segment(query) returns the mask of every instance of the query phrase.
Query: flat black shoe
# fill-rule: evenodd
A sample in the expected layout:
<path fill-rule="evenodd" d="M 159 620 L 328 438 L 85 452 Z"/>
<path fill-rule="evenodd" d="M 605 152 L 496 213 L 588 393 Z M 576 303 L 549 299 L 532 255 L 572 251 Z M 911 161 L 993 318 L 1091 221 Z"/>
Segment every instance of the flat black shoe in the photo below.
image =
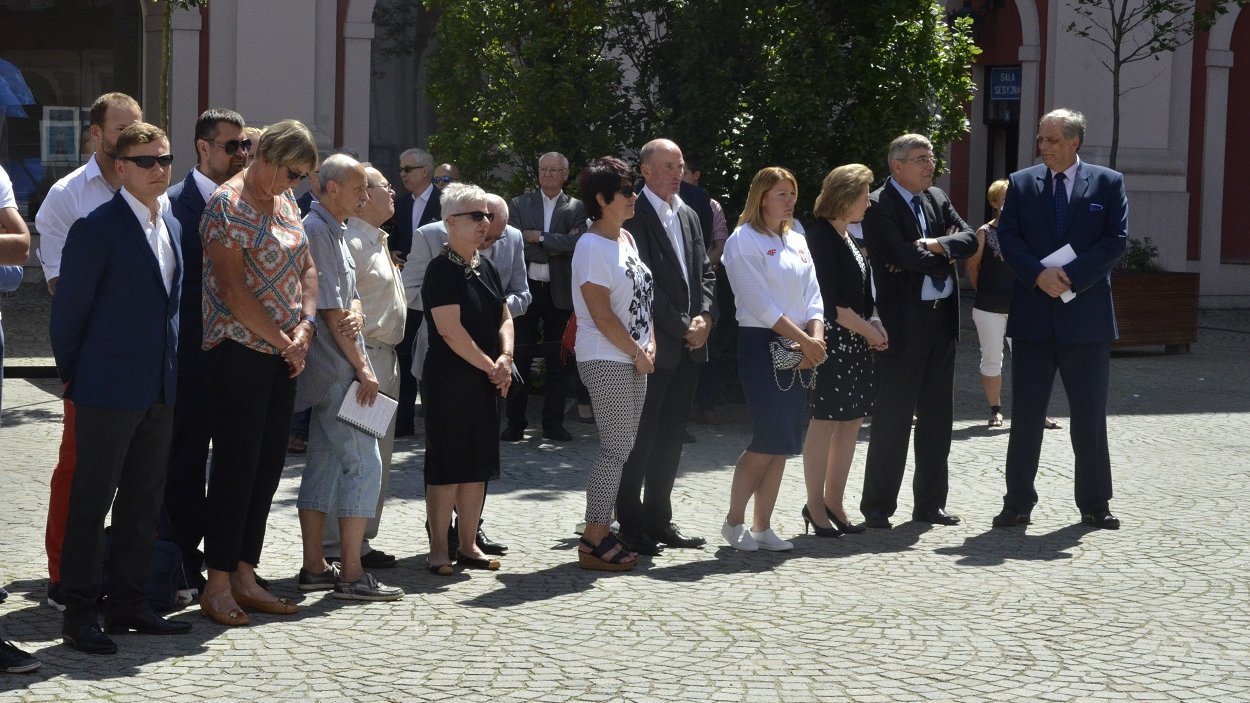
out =
<path fill-rule="evenodd" d="M 552 426 L 544 429 L 542 433 L 543 438 L 565 442 L 573 440 L 573 435 L 562 426 Z"/>
<path fill-rule="evenodd" d="M 366 569 L 389 568 L 393 568 L 397 565 L 397 561 L 396 557 L 377 549 L 373 549 L 368 553 L 361 556 L 361 560 L 362 568 Z"/>
<path fill-rule="evenodd" d="M 476 536 L 476 543 L 479 549 L 484 553 L 495 556 L 501 556 L 507 553 L 509 547 L 491 540 L 479 526 Z"/>
<path fill-rule="evenodd" d="M 110 615 L 105 617 L 105 631 L 110 634 L 134 631 L 144 634 L 157 635 L 176 635 L 189 633 L 192 629 L 192 624 L 188 622 L 167 620 L 150 610 L 140 611 L 141 612 L 118 615 Z"/>
<path fill-rule="evenodd" d="M 1120 529 L 1120 520 L 1110 513 L 1108 508 L 1102 508 L 1102 509 L 1082 515 L 1082 523 L 1099 529 L 1116 530 Z"/>
<path fill-rule="evenodd" d="M 64 643 L 74 649 L 88 654 L 111 655 L 117 652 L 116 644 L 93 622 L 83 621 L 74 624 L 66 623 L 62 631 Z"/>
<path fill-rule="evenodd" d="M 707 540 L 700 536 L 687 536 L 682 533 L 676 523 L 672 523 L 658 532 L 649 532 L 647 536 L 649 540 L 668 547 L 679 548 L 700 548 L 705 545 Z"/>
<path fill-rule="evenodd" d="M 618 536 L 618 541 L 625 545 L 627 549 L 640 555 L 657 556 L 662 553 L 662 549 L 657 543 L 638 533 L 620 533 Z"/>
<path fill-rule="evenodd" d="M 866 515 L 863 525 L 868 528 L 879 529 L 891 529 L 892 525 L 887 517 L 878 513 L 874 513 Z"/>
<path fill-rule="evenodd" d="M 842 521 L 825 505 L 825 511 L 826 515 L 840 532 L 846 534 L 859 534 L 863 533 L 867 530 L 863 524 L 858 524 L 854 525 Z"/>
<path fill-rule="evenodd" d="M 524 427 L 511 425 L 509 425 L 500 433 L 500 440 L 508 442 L 520 441 L 524 439 Z"/>
<path fill-rule="evenodd" d="M 914 512 L 912 517 L 913 521 L 950 526 L 959 524 L 961 520 L 958 516 L 950 514 L 941 508 Z"/>
<path fill-rule="evenodd" d="M 455 562 L 467 568 L 487 570 L 498 570 L 502 563 L 497 559 L 482 559 L 469 556 L 457 550 Z"/>
<path fill-rule="evenodd" d="M 1029 525 L 1031 521 L 1030 517 L 1027 513 L 1022 513 L 1010 508 L 1004 508 L 993 520 L 992 524 L 994 528 L 999 528 Z"/>

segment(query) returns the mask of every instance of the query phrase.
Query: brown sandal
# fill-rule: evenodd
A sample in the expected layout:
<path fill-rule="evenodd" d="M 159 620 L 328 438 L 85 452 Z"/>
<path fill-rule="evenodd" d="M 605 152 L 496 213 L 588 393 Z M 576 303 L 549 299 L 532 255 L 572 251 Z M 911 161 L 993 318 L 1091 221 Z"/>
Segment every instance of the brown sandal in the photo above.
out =
<path fill-rule="evenodd" d="M 250 619 L 246 612 L 239 608 L 231 609 L 228 613 L 224 613 L 213 607 L 206 597 L 201 596 L 200 603 L 200 610 L 208 617 L 219 624 L 229 627 L 245 626 L 250 624 Z"/>
<path fill-rule="evenodd" d="M 240 606 L 251 610 L 270 614 L 287 615 L 298 613 L 300 608 L 287 598 L 280 598 L 275 601 L 266 601 L 251 597 L 239 592 L 233 592 L 232 595 Z"/>

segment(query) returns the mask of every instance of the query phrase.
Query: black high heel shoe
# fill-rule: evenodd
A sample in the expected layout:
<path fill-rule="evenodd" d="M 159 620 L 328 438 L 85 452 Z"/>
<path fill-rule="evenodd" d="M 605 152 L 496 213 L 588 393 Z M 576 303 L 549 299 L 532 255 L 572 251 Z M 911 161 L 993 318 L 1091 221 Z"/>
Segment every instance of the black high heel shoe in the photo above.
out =
<path fill-rule="evenodd" d="M 809 528 L 812 529 L 817 537 L 836 537 L 840 536 L 841 532 L 836 526 L 832 527 L 823 527 L 814 523 L 811 517 L 811 513 L 806 505 L 802 509 L 802 515 L 805 525 L 805 530 L 804 535 L 808 534 Z"/>
<path fill-rule="evenodd" d="M 862 525 L 853 525 L 845 523 L 838 519 L 834 513 L 826 506 L 825 511 L 827 516 L 831 521 L 836 529 L 843 533 L 852 534 L 859 534 L 865 532 L 866 528 Z"/>

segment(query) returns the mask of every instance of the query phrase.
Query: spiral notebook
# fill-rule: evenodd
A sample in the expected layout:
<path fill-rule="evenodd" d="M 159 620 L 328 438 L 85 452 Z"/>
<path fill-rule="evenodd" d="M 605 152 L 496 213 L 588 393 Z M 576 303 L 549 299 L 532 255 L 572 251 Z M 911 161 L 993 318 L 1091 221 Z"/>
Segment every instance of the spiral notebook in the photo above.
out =
<path fill-rule="evenodd" d="M 398 401 L 379 392 L 373 406 L 366 406 L 359 403 L 357 396 L 360 386 L 359 381 L 353 381 L 344 398 L 337 415 L 338 419 L 376 438 L 380 438 L 384 436 L 397 409 Z"/>

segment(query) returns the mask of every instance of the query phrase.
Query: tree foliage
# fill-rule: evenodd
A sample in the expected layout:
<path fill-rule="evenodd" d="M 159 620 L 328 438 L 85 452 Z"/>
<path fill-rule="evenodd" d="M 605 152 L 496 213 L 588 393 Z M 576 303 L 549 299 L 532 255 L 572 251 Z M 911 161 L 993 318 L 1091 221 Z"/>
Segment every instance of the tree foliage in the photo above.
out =
<path fill-rule="evenodd" d="M 1078 17 L 1064 27 L 1066 31 L 1095 43 L 1102 49 L 1101 65 L 1109 72 L 1112 80 L 1112 139 L 1108 165 L 1114 169 L 1118 159 L 1122 96 L 1151 82 L 1127 86 L 1123 83 L 1123 70 L 1125 66 L 1149 59 L 1159 60 L 1161 54 L 1172 52 L 1191 41 L 1195 33 L 1209 29 L 1233 4 L 1244 5 L 1246 0 L 1201 0 L 1197 2 L 1186 2 L 1182 0 L 1068 0 L 1067 5 Z"/>
<path fill-rule="evenodd" d="M 517 183 L 532 183 L 534 157 L 549 148 L 563 150 L 576 168 L 587 158 L 607 153 L 633 155 L 648 138 L 666 136 L 703 161 L 704 184 L 730 207 L 743 201 L 753 173 L 766 165 L 786 165 L 800 178 L 801 205 L 809 207 L 827 170 L 842 163 L 863 162 L 883 178 L 886 144 L 904 131 L 927 133 L 940 148 L 969 130 L 964 110 L 975 91 L 969 69 L 976 51 L 967 25 L 948 27 L 940 0 L 875 0 L 871 3 L 828 0 L 627 0 L 604 4 L 575 0 L 521 3 L 504 0 L 427 0 L 444 10 L 429 92 L 436 102 L 439 130 L 432 141 L 440 159 L 450 158 L 480 174 L 502 167 L 524 167 Z"/>

